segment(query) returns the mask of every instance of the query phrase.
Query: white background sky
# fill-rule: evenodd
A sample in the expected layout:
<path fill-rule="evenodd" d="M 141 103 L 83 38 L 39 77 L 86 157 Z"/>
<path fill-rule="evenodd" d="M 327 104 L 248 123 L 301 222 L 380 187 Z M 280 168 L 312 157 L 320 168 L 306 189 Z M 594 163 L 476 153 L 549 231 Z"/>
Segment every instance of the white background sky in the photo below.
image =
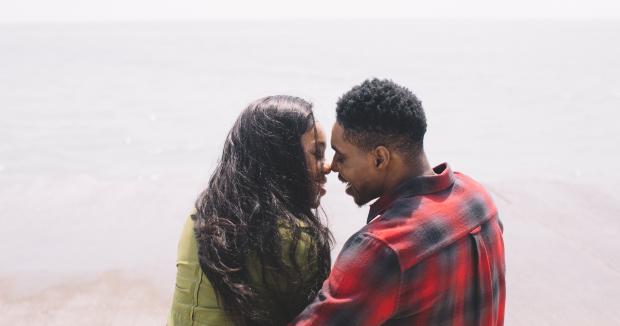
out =
<path fill-rule="evenodd" d="M 489 18 L 494 19 L 517 18 L 601 19 L 620 19 L 620 0 L 437 0 L 373 0 L 253 0 L 127 0 L 0 0 L 0 22 L 43 22 L 50 21 L 63 22 L 86 21 L 151 20 L 208 20 L 257 19 L 261 20 L 310 18 L 311 19 L 400 18 L 422 17 L 427 18 Z"/>

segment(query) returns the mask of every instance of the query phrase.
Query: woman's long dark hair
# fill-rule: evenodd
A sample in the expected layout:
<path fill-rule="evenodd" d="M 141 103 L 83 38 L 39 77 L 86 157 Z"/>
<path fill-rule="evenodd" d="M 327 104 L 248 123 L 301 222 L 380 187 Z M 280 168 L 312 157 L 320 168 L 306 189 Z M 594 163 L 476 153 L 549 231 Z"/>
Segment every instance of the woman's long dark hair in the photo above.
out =
<path fill-rule="evenodd" d="M 299 98 L 288 96 L 272 96 L 255 101 L 244 110 L 229 133 L 225 142 L 222 156 L 210 179 L 208 187 L 197 199 L 196 212 L 193 216 L 198 247 L 199 264 L 215 290 L 220 303 L 238 325 L 275 325 L 287 323 L 300 312 L 315 296 L 330 269 L 330 250 L 332 239 L 330 232 L 321 222 L 313 206 L 316 200 L 316 181 L 310 178 L 301 141 L 302 135 L 315 126 L 311 104 Z M 310 240 L 310 249 L 307 258 L 316 263 L 315 275 L 303 275 L 295 254 L 302 235 Z M 283 292 L 265 280 L 266 270 L 278 270 L 276 283 L 288 286 L 288 293 L 304 293 L 304 302 L 297 302 L 288 298 L 281 298 L 276 294 Z M 258 293 L 256 287 L 251 284 L 248 263 L 256 259 L 260 265 L 267 293 Z M 283 228 L 292 240 L 290 250 L 283 249 Z M 279 312 L 266 311 L 264 303 L 272 299 L 270 306 L 279 307 Z"/>

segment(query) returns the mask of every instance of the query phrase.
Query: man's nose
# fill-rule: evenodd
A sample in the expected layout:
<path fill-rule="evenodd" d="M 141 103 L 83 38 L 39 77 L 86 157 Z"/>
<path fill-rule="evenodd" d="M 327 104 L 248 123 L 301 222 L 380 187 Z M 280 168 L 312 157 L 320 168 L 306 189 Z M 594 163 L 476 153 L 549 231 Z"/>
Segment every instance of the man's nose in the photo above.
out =
<path fill-rule="evenodd" d="M 332 159 L 332 161 L 330 165 L 330 167 L 331 171 L 336 172 L 336 173 L 340 171 L 338 171 L 338 166 L 336 161 Z"/>

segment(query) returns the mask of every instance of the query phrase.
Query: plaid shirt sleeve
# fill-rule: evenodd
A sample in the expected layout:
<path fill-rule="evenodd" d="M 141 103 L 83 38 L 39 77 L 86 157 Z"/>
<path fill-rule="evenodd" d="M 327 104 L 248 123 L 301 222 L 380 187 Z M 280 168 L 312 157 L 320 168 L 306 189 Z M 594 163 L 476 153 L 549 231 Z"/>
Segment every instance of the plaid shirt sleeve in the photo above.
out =
<path fill-rule="evenodd" d="M 311 304 L 293 321 L 291 325 L 377 325 L 381 324 L 390 318 L 397 308 L 401 283 L 401 269 L 398 256 L 389 245 L 367 233 L 358 233 L 349 239 L 343 248 L 328 278 L 324 283 L 315 301 Z"/>

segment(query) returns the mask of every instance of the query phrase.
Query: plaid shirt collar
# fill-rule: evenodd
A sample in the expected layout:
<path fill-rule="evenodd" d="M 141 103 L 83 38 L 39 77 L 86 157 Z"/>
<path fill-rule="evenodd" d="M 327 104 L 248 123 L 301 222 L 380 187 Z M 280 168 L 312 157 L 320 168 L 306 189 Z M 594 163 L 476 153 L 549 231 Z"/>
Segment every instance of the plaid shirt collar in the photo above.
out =
<path fill-rule="evenodd" d="M 448 164 L 444 162 L 433 168 L 435 175 L 425 175 L 412 178 L 404 181 L 392 191 L 385 194 L 372 204 L 371 203 L 366 223 L 369 223 L 377 216 L 384 213 L 392 204 L 397 198 L 407 197 L 430 194 L 444 190 L 451 186 L 455 181 L 453 173 Z"/>

